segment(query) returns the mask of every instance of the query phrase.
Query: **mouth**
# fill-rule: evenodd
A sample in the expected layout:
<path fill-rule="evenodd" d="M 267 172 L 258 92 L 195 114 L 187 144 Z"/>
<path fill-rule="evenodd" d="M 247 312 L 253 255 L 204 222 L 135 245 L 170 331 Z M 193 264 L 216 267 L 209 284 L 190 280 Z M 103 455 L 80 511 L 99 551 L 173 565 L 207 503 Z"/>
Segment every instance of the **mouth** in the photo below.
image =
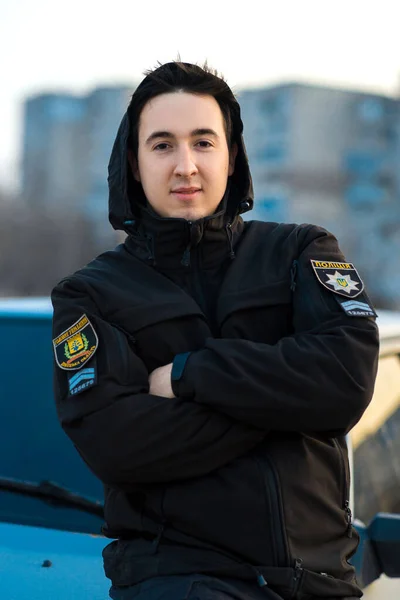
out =
<path fill-rule="evenodd" d="M 191 200 L 195 198 L 201 191 L 201 188 L 193 187 L 191 187 L 185 188 L 182 187 L 180 188 L 173 189 L 171 193 L 182 200 Z"/>

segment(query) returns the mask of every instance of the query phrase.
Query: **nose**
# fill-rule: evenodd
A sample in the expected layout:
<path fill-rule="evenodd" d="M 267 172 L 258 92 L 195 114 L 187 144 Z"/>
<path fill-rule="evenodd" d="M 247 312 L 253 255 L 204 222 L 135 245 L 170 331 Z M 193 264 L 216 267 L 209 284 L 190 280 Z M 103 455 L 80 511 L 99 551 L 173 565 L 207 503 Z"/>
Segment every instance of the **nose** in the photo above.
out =
<path fill-rule="evenodd" d="M 198 170 L 193 156 L 192 150 L 189 146 L 184 146 L 178 149 L 176 156 L 177 158 L 175 167 L 174 172 L 175 175 L 188 178 L 196 174 L 197 174 Z"/>

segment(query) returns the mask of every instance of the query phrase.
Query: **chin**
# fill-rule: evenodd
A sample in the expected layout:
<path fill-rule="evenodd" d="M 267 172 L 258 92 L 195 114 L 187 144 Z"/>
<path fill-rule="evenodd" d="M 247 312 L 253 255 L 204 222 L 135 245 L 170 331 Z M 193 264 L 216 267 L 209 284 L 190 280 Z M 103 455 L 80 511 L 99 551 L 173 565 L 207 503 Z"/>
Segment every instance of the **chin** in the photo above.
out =
<path fill-rule="evenodd" d="M 192 208 L 188 207 L 188 208 L 176 211 L 174 215 L 171 215 L 172 218 L 180 218 L 184 219 L 188 221 L 195 221 L 203 218 L 209 216 L 215 212 L 215 210 L 209 210 L 197 208 Z"/>

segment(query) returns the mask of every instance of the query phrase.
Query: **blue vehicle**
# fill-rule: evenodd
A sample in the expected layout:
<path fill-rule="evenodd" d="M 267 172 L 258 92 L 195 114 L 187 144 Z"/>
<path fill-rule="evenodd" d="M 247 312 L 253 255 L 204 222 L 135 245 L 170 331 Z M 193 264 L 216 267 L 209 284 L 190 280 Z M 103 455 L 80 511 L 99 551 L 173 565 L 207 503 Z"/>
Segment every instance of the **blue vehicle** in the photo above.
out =
<path fill-rule="evenodd" d="M 109 582 L 103 574 L 101 551 L 109 541 L 101 535 L 103 490 L 100 482 L 88 469 L 59 425 L 53 399 L 53 368 L 51 324 L 52 307 L 48 298 L 0 300 L 0 593 L 4 600 L 105 600 L 108 596 Z M 393 600 L 400 597 L 400 584 L 395 584 L 392 591 L 380 592 L 380 587 L 368 586 L 383 573 L 390 577 L 400 577 L 400 515 L 378 515 L 368 527 L 356 521 L 361 537 L 359 550 L 353 559 L 362 585 L 366 586 L 366 600 Z M 381 313 L 381 360 L 387 357 L 393 358 L 400 389 L 400 315 L 396 321 L 389 315 Z M 370 412 L 353 432 L 356 445 L 367 436 L 365 423 L 371 423 Z M 357 517 L 357 504 L 354 508 Z"/>
<path fill-rule="evenodd" d="M 51 325 L 52 309 L 50 301 L 45 298 L 28 300 L 21 299 L 0 301 L 0 372 L 0 596 L 6 600 L 105 600 L 108 596 L 109 583 L 103 574 L 101 550 L 110 541 L 101 536 L 103 491 L 101 483 L 88 469 L 59 425 L 53 400 L 52 383 Z"/>

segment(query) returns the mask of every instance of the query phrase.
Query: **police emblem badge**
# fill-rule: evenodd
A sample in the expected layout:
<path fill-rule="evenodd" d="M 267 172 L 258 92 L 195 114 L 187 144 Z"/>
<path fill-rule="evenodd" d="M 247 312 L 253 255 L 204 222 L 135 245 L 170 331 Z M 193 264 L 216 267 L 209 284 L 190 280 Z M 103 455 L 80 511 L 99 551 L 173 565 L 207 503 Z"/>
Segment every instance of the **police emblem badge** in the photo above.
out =
<path fill-rule="evenodd" d="M 76 322 L 53 340 L 53 345 L 57 364 L 60 368 L 68 371 L 77 370 L 87 363 L 94 354 L 98 346 L 98 337 L 91 323 L 86 315 L 82 315 Z"/>
<path fill-rule="evenodd" d="M 348 298 L 354 298 L 361 294 L 364 289 L 364 285 L 357 271 L 352 263 L 333 262 L 327 261 L 311 260 L 312 267 L 319 282 L 326 288 L 335 293 Z"/>

